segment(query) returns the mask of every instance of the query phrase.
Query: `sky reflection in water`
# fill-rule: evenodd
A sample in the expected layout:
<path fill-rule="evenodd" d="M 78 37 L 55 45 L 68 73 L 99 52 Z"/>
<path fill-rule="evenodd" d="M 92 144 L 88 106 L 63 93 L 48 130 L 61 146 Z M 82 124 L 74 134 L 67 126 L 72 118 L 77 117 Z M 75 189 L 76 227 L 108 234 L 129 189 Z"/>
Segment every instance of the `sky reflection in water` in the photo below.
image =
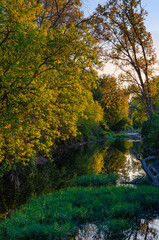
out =
<path fill-rule="evenodd" d="M 132 148 L 139 152 L 141 151 L 141 142 L 137 140 L 119 139 L 109 141 L 93 142 L 95 143 L 88 144 L 81 146 L 77 146 L 70 148 L 65 149 L 57 154 L 53 156 L 54 162 L 41 166 L 31 171 L 26 175 L 22 175 L 19 172 L 16 178 L 18 177 L 20 185 L 18 189 L 15 188 L 15 184 L 11 180 L 9 176 L 6 176 L 4 181 L 0 183 L 0 218 L 8 214 L 10 210 L 18 208 L 22 204 L 26 202 L 28 198 L 51 192 L 68 186 L 70 181 L 73 177 L 90 174 L 111 173 L 116 173 L 120 175 L 120 179 L 127 181 L 131 180 L 139 176 L 144 175 L 140 162 L 132 155 Z"/>
<path fill-rule="evenodd" d="M 156 219 L 151 220 L 141 219 L 139 224 L 136 230 L 131 230 L 126 233 L 125 232 L 125 237 L 119 238 L 120 237 L 110 236 L 106 235 L 103 231 L 99 232 L 97 226 L 93 224 L 89 224 L 85 225 L 82 229 L 80 229 L 77 235 L 74 239 L 75 240 L 158 240 L 159 238 L 159 220 L 157 219 Z"/>
<path fill-rule="evenodd" d="M 26 202 L 28 198 L 51 192 L 69 185 L 69 181 L 74 177 L 87 174 L 116 173 L 120 176 L 120 181 L 130 181 L 140 176 L 145 175 L 140 163 L 132 153 L 134 149 L 138 153 L 142 153 L 141 141 L 128 139 L 119 139 L 108 142 L 98 142 L 76 147 L 70 149 L 66 149 L 53 156 L 54 162 L 44 166 L 40 166 L 35 170 L 30 172 L 29 175 L 20 177 L 20 189 L 15 189 L 14 183 L 11 183 L 10 179 L 6 178 L 0 189 L 0 217 L 7 216 L 8 212 L 17 208 Z M 146 240 L 155 239 L 153 240 L 159 239 L 159 235 L 158 231 L 159 227 L 159 220 L 153 220 L 140 225 L 141 227 L 129 237 L 129 240 L 148 239 Z M 97 235 L 97 229 L 95 225 L 88 224 L 75 239 L 81 240 L 105 239 L 102 232 L 101 235 Z M 147 237 L 145 238 L 144 232 L 148 228 Z"/>

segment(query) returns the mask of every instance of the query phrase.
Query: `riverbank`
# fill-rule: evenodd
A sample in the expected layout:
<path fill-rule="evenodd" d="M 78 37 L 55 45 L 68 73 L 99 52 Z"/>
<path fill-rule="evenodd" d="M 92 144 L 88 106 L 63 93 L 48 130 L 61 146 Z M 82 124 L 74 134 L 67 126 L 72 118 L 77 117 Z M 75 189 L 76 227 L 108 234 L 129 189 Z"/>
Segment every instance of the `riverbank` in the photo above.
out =
<path fill-rule="evenodd" d="M 56 155 L 52 156 L 52 161 L 29 168 L 25 167 L 23 171 L 20 169 L 5 176 L 1 182 L 0 195 L 1 200 L 0 203 L 0 218 L 7 216 L 9 212 L 13 211 L 27 201 L 30 197 L 42 195 L 53 192 L 59 189 L 67 188 L 70 180 L 76 176 L 99 174 L 101 173 L 106 174 L 115 173 L 120 176 L 121 181 L 131 181 L 136 178 L 143 176 L 144 172 L 140 166 L 140 162 L 133 156 L 131 148 L 140 153 L 141 141 L 131 140 L 128 138 L 116 138 L 109 141 L 100 141 L 82 145 L 62 150 L 59 151 Z"/>
<path fill-rule="evenodd" d="M 49 240 L 50 239 L 73 239 L 77 234 L 78 236 L 79 229 L 88 224 L 95 224 L 102 233 L 109 239 L 120 240 L 126 239 L 127 235 L 130 235 L 130 230 L 133 232 L 138 226 L 139 219 L 143 218 L 143 214 L 153 211 L 159 211 L 159 189 L 149 186 L 139 186 L 136 188 L 111 185 L 113 182 L 109 180 L 109 176 L 106 176 L 107 180 L 107 186 L 103 186 L 102 179 L 99 175 L 94 182 L 90 181 L 85 181 L 85 187 L 79 186 L 80 178 L 79 178 L 73 182 L 74 187 L 73 187 L 47 195 L 42 196 L 35 198 L 31 198 L 27 204 L 23 206 L 15 213 L 11 214 L 9 218 L 0 224 L 0 239 L 14 240 L 41 239 Z"/>
<path fill-rule="evenodd" d="M 141 139 L 142 137 L 140 133 L 138 132 L 129 132 L 125 131 L 114 133 L 116 132 L 109 131 L 111 132 L 107 132 L 107 135 L 106 135 L 102 138 L 91 140 L 81 142 L 71 143 L 70 145 L 70 143 L 57 146 L 56 151 L 72 148 L 85 145 L 88 144 L 99 142 L 110 141 L 108 140 L 115 139 L 120 139 L 124 138 L 123 139 L 127 138 L 130 139 L 128 138 L 135 139 Z"/>

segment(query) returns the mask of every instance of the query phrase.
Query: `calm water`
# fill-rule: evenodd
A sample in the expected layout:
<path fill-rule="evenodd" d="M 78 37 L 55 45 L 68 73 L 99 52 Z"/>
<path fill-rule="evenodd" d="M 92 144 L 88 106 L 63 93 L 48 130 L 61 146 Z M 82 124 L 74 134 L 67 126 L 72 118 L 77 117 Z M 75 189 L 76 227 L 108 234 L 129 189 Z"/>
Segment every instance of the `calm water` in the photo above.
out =
<path fill-rule="evenodd" d="M 18 183 L 15 190 L 15 181 L 12 182 L 10 176 L 6 177 L 5 181 L 0 186 L 0 216 L 1 218 L 5 217 L 8 213 L 26 202 L 28 198 L 54 191 L 58 189 L 67 187 L 69 185 L 69 181 L 74 177 L 87 174 L 114 173 L 118 173 L 120 181 L 130 181 L 140 176 L 146 175 L 142 169 L 140 163 L 133 155 L 133 150 L 141 154 L 142 153 L 141 140 L 137 139 L 116 139 L 116 140 L 96 142 L 81 146 L 72 147 L 59 152 L 56 156 L 53 156 L 54 162 L 38 167 L 33 171 L 26 174 L 18 172 Z M 129 239 L 131 240 L 135 239 L 159 239 L 159 233 L 155 229 L 155 225 L 159 225 L 158 219 L 153 218 L 153 220 L 149 220 L 143 219 L 149 226 L 147 229 L 154 228 L 150 231 L 152 235 L 155 230 L 156 236 L 152 238 L 141 238 L 144 230 L 143 229 L 144 224 L 138 222 L 139 228 L 138 232 L 132 233 Z M 87 225 L 84 229 L 80 230 L 79 235 L 75 239 L 105 239 L 95 235 L 96 227 L 93 227 L 94 230 L 89 230 L 92 229 L 92 225 Z M 91 236 L 84 238 L 85 235 L 89 234 L 93 231 Z M 12 176 L 12 180 L 17 178 L 17 176 Z M 134 234 L 138 234 L 136 238 Z"/>
<path fill-rule="evenodd" d="M 93 224 L 88 224 L 84 226 L 84 227 L 80 229 L 78 234 L 77 235 L 73 240 L 159 240 L 159 220 L 154 217 L 155 218 L 151 220 L 149 219 L 142 219 L 138 220 L 137 225 L 138 227 L 134 230 L 135 229 L 130 229 L 124 234 L 126 235 L 121 237 L 121 238 L 118 236 L 111 236 L 107 235 L 103 232 L 102 231 L 100 232 L 97 226 Z"/>

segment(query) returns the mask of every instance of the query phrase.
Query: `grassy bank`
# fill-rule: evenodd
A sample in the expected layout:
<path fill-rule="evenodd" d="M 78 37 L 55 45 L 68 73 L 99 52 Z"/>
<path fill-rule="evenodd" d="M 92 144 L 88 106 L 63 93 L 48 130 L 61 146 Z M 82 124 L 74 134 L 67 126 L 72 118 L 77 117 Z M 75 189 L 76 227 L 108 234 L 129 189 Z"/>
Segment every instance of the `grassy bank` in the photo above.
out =
<path fill-rule="evenodd" d="M 114 237 L 113 239 L 122 239 L 127 230 L 134 225 L 140 215 L 147 211 L 159 210 L 159 189 L 151 186 L 139 186 L 136 188 L 111 185 L 109 186 L 101 186 L 100 181 L 100 176 L 95 178 L 93 180 L 89 180 L 87 175 L 84 181 L 84 177 L 73 180 L 72 184 L 75 187 L 71 187 L 66 190 L 55 192 L 55 193 L 30 199 L 28 203 L 20 208 L 16 213 L 11 214 L 9 218 L 2 222 L 0 226 L 0 240 L 21 240 L 36 239 L 40 240 L 61 239 L 70 239 L 75 236 L 80 227 L 88 223 L 95 223 L 97 226 L 108 234 Z M 114 183 L 114 178 L 111 177 L 110 184 Z M 109 185 L 108 180 L 106 185 Z"/>

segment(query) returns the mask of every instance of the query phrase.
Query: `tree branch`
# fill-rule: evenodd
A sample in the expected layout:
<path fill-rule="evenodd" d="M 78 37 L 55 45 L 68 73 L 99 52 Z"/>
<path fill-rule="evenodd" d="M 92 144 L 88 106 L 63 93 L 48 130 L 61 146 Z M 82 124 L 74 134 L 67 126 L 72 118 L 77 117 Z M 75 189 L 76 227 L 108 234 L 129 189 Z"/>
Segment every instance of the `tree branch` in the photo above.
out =
<path fill-rule="evenodd" d="M 156 158 L 156 156 L 148 156 L 147 158 L 141 159 L 139 155 L 136 151 L 132 151 L 135 153 L 137 159 L 141 162 L 142 166 L 142 167 L 145 171 L 149 177 L 150 177 L 153 182 L 155 186 L 159 187 L 159 184 L 156 178 L 152 173 L 148 167 L 147 168 L 146 161 L 153 160 L 157 159 Z"/>

